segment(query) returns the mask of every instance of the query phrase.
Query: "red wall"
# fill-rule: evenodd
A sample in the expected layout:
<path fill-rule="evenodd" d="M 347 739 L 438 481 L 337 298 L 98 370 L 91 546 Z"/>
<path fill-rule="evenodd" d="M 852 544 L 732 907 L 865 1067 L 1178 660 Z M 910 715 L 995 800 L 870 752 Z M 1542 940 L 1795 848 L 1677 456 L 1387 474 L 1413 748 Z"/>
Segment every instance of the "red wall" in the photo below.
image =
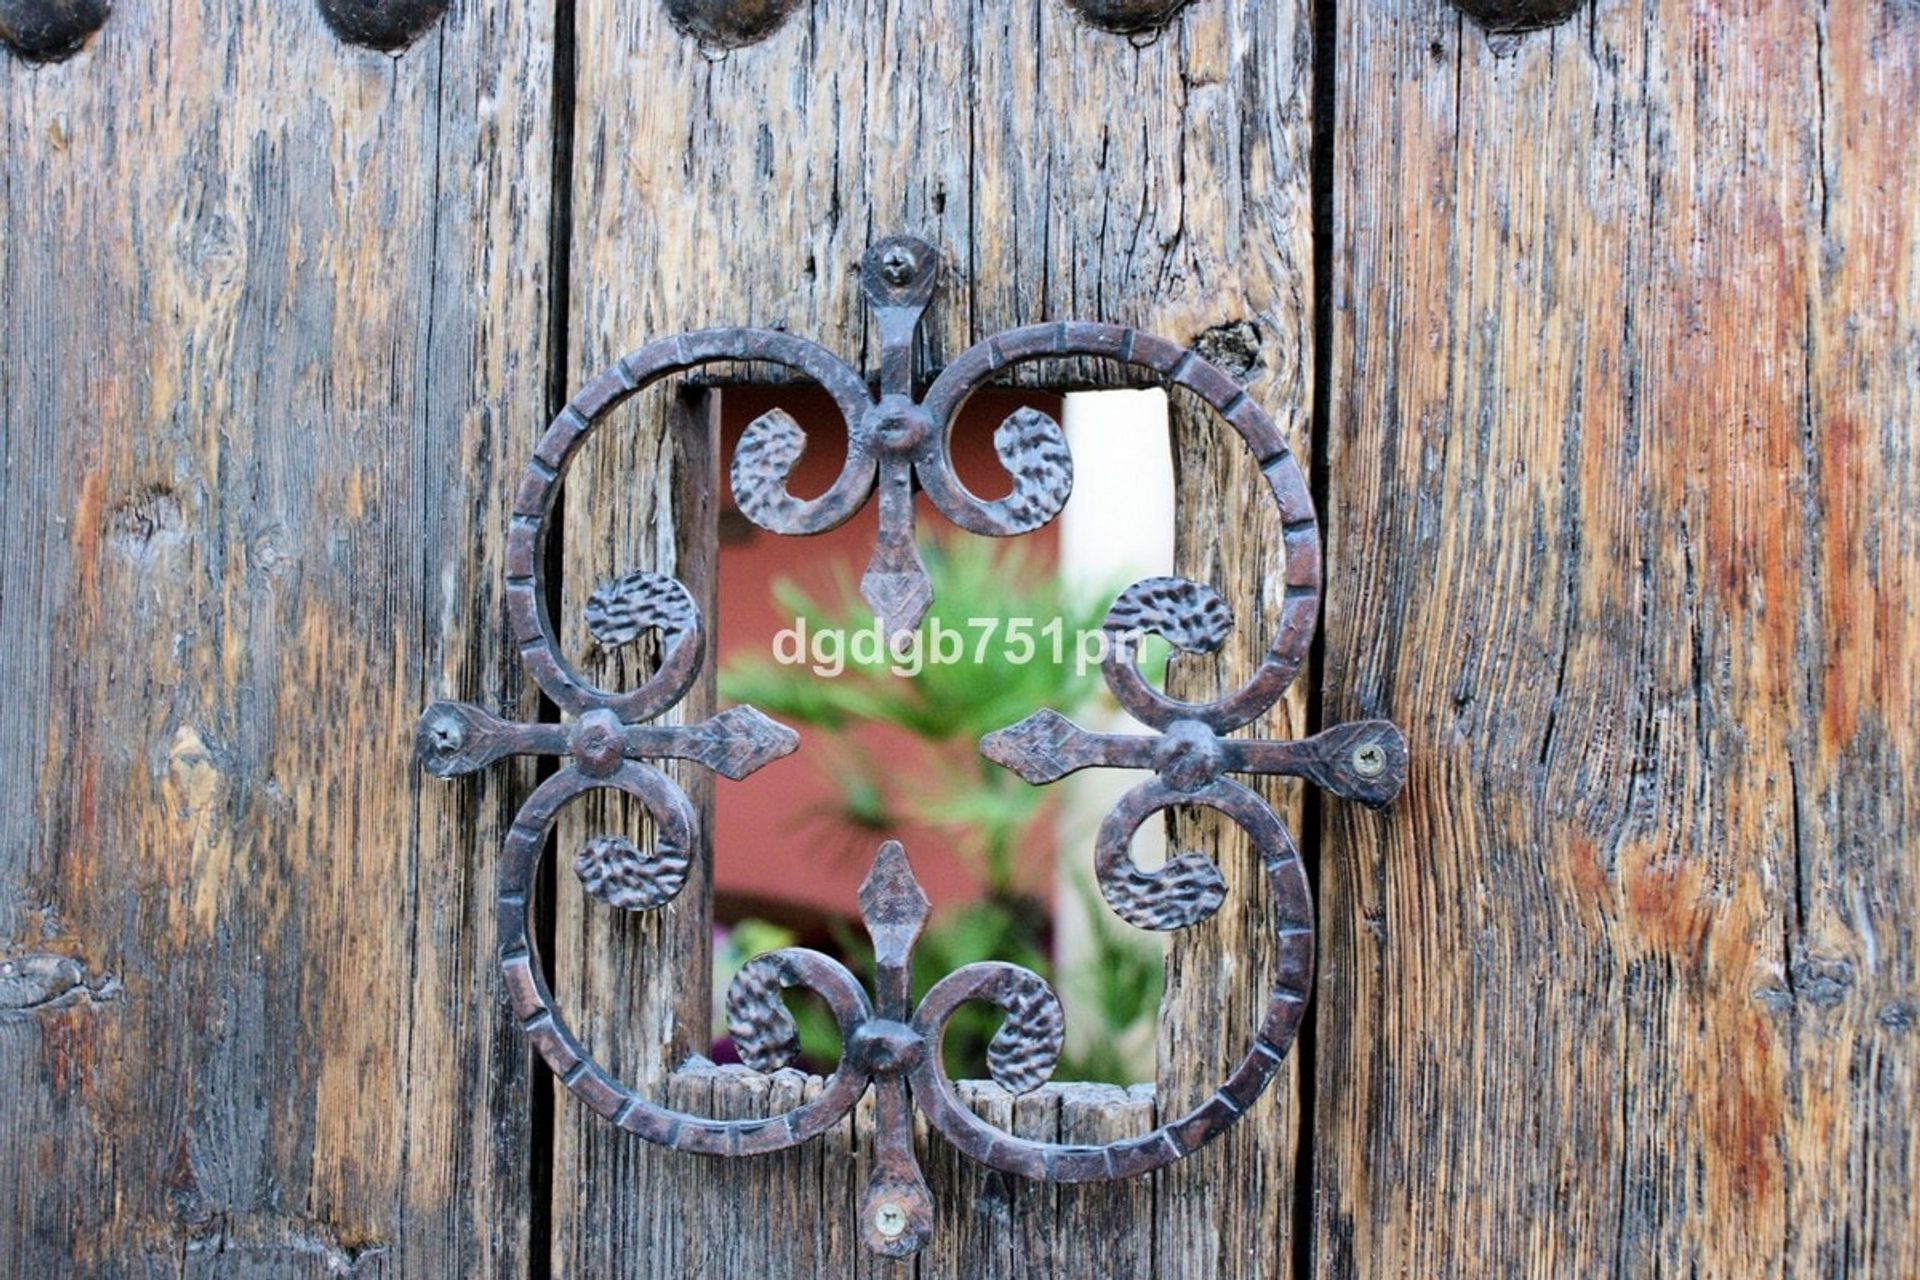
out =
<path fill-rule="evenodd" d="M 718 781 L 715 832 L 716 915 L 723 921 L 755 915 L 805 924 L 826 915 L 855 915 L 857 889 L 881 840 L 900 838 L 935 907 L 975 897 L 977 889 L 961 857 L 939 830 L 911 824 L 881 832 L 862 829 L 836 817 L 838 793 L 824 771 L 832 765 L 818 730 L 802 727 L 800 749 L 742 782 Z M 737 653 L 769 655 L 775 634 L 792 624 L 771 598 L 775 580 L 789 578 L 820 600 L 836 599 L 836 569 L 856 583 L 872 549 L 878 517 L 873 502 L 841 528 L 811 537 L 786 537 L 759 530 L 739 514 L 727 492 L 720 519 L 718 647 L 722 664 Z M 829 399 L 819 390 L 741 388 L 722 394 L 723 464 L 730 461 L 743 431 L 756 416 L 777 405 L 796 417 L 809 440 L 789 487 L 799 497 L 825 492 L 845 461 L 845 428 Z M 1011 487 L 992 450 L 991 431 L 1014 407 L 1029 403 L 1058 415 L 1058 397 L 993 393 L 976 396 L 964 409 L 952 443 L 956 471 L 974 492 L 990 499 Z M 851 734 L 872 758 L 904 771 L 938 767 L 912 734 L 872 724 Z M 919 505 L 920 536 L 972 537 L 950 526 L 923 498 Z M 1050 565 L 1056 540 L 1051 526 L 1024 537 L 1029 550 Z M 1035 888 L 1044 893 L 1052 878 L 1046 875 Z"/>

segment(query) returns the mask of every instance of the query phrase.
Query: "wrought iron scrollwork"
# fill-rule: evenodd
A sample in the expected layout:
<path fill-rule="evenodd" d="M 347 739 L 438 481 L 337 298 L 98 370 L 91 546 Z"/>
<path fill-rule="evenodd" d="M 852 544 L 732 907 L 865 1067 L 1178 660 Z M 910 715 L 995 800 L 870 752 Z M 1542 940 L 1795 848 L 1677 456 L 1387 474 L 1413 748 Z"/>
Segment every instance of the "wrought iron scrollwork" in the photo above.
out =
<path fill-rule="evenodd" d="M 913 1153 L 912 1109 L 971 1158 L 1008 1173 L 1072 1183 L 1136 1176 L 1191 1154 L 1246 1112 L 1291 1047 L 1311 988 L 1314 928 L 1310 885 L 1291 834 L 1264 798 L 1230 775 L 1288 775 L 1373 807 L 1387 803 L 1405 779 L 1406 742 L 1388 721 L 1347 723 L 1295 742 L 1232 737 L 1280 698 L 1305 658 L 1316 621 L 1321 571 L 1319 533 L 1303 472 L 1271 420 L 1241 385 L 1193 350 L 1117 325 L 1055 322 L 1002 332 L 960 354 L 916 397 L 912 342 L 939 272 L 932 247 L 900 237 L 875 245 L 862 270 L 882 349 L 877 388 L 821 347 L 773 329 L 717 328 L 656 341 L 628 355 L 580 389 L 543 436 L 516 494 L 507 541 L 507 617 L 527 672 L 569 719 L 561 723 L 510 723 L 468 703 L 436 702 L 420 718 L 418 756 L 437 775 L 466 774 L 517 753 L 565 760 L 524 802 L 505 838 L 497 903 L 505 984 L 528 1037 L 570 1091 L 600 1114 L 644 1139 L 693 1153 L 733 1156 L 774 1151 L 806 1141 L 845 1117 L 870 1086 L 876 1091 L 876 1161 L 861 1215 L 865 1242 L 879 1254 L 904 1257 L 924 1245 L 932 1229 L 932 1200 Z M 1258 849 L 1273 907 L 1277 972 L 1264 1023 L 1231 1075 L 1197 1108 L 1139 1137 L 1091 1147 L 1030 1141 L 993 1127 L 968 1109 L 940 1063 L 945 1028 L 962 1004 L 982 1000 L 1006 1014 L 987 1051 L 991 1077 L 1014 1093 L 1044 1084 L 1060 1055 L 1065 1025 L 1060 1000 L 1041 976 L 1010 963 L 972 963 L 943 978 L 913 1006 L 908 964 L 929 907 L 898 843 L 883 844 L 859 898 L 877 960 L 872 996 L 837 960 L 800 948 L 759 956 L 742 967 L 727 994 L 728 1023 L 745 1064 L 765 1072 L 793 1063 L 799 1044 L 784 993 L 801 987 L 823 1000 L 839 1027 L 842 1058 L 811 1102 L 770 1119 L 716 1120 L 663 1107 L 616 1080 L 579 1044 L 552 996 L 528 935 L 528 897 L 557 812 L 587 790 L 614 789 L 638 799 L 654 822 L 649 851 L 610 835 L 589 839 L 571 862 L 590 895 L 620 910 L 656 910 L 675 898 L 687 878 L 699 818 L 678 786 L 650 761 L 680 758 L 738 780 L 797 747 L 798 735 L 746 706 L 685 726 L 648 724 L 679 703 L 698 675 L 704 647 L 700 611 L 681 583 L 641 570 L 601 585 L 586 601 L 586 625 L 601 645 L 622 646 L 653 632 L 662 650 L 658 666 L 632 690 L 599 689 L 572 667 L 558 645 L 542 579 L 547 528 L 560 480 L 585 439 L 617 404 L 653 382 L 709 364 L 751 362 L 780 365 L 822 386 L 846 420 L 849 448 L 838 478 L 820 497 L 797 499 L 786 484 L 808 441 L 793 418 L 775 409 L 749 425 L 729 467 L 739 510 L 775 534 L 812 535 L 842 524 L 879 493 L 879 529 L 861 592 L 890 635 L 912 631 L 933 599 L 913 537 L 916 489 L 947 519 L 971 532 L 1009 537 L 1039 528 L 1058 515 L 1072 486 L 1073 462 L 1059 424 L 1033 408 L 1010 413 L 993 438 L 1012 485 L 1006 497 L 982 500 L 957 478 L 949 455 L 953 421 L 965 400 L 1015 363 L 1088 356 L 1144 369 L 1194 394 L 1239 434 L 1258 460 L 1284 522 L 1284 584 L 1277 635 L 1247 682 L 1208 703 L 1185 702 L 1152 687 L 1135 666 L 1140 637 L 1155 633 L 1183 652 L 1216 651 L 1235 625 L 1230 607 L 1211 587 L 1174 577 L 1146 579 L 1123 591 L 1105 618 L 1104 677 L 1117 700 L 1152 733 L 1096 734 L 1045 708 L 982 739 L 982 754 L 1037 785 L 1092 766 L 1150 771 L 1109 813 L 1096 837 L 1096 876 L 1107 902 L 1128 924 L 1155 931 L 1186 929 L 1216 912 L 1227 890 L 1219 869 L 1202 853 L 1182 852 L 1147 871 L 1129 853 L 1135 831 L 1154 814 L 1183 805 L 1213 808 L 1240 826 Z"/>

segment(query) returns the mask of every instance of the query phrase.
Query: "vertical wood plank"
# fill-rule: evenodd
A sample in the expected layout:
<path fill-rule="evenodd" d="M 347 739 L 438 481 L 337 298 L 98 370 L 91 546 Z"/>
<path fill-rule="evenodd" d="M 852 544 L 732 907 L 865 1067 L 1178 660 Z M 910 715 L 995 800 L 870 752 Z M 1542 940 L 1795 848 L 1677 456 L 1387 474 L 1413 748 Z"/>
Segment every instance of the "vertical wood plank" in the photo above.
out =
<path fill-rule="evenodd" d="M 1915 18 L 1905 7 L 1764 5 L 1736 16 L 1678 0 L 1598 5 L 1576 24 L 1521 39 L 1489 38 L 1440 2 L 1372 0 L 1339 7 L 1330 578 L 1326 718 L 1390 713 L 1414 743 L 1409 790 L 1388 816 L 1333 809 L 1324 860 L 1315 1267 L 1331 1276 L 1906 1275 L 1914 1270 L 1913 808 L 1916 786 L 1913 614 L 1916 240 L 1901 190 L 1914 182 Z"/>
<path fill-rule="evenodd" d="M 1805 407 L 1794 487 L 1806 529 L 1789 580 L 1795 605 L 1787 746 L 1789 813 L 1768 814 L 1789 827 L 1783 968 L 1764 990 L 1786 1057 L 1784 1193 L 1791 1275 L 1920 1275 L 1920 922 L 1920 531 L 1920 457 L 1913 444 L 1920 421 L 1920 212 L 1910 194 L 1920 188 L 1920 18 L 1910 5 L 1832 5 L 1816 17 L 1814 147 L 1817 165 L 1805 217 L 1818 232 L 1807 261 Z M 1761 521 L 1771 494 L 1728 495 Z"/>
<path fill-rule="evenodd" d="M 1264 1020 L 1275 981 L 1272 948 L 1275 916 L 1256 847 L 1238 826 L 1209 810 L 1176 811 L 1169 823 L 1169 852 L 1199 850 L 1214 860 L 1227 879 L 1228 896 L 1212 920 L 1173 936 L 1166 967 L 1167 1000 L 1181 1015 L 1162 1020 L 1159 1039 L 1160 1113 L 1169 1120 L 1203 1102 L 1243 1057 Z M 1235 686 L 1265 650 L 1285 594 L 1283 530 L 1262 476 L 1237 439 L 1223 435 L 1206 409 L 1183 394 L 1169 398 L 1180 522 L 1175 541 L 1175 571 L 1185 578 L 1225 586 L 1237 623 L 1220 652 L 1204 660 L 1182 655 L 1168 674 L 1175 695 L 1201 701 Z M 1198 1276 L 1269 1277 L 1288 1274 L 1294 1249 L 1293 1180 L 1300 1116 L 1300 1048 L 1297 1043 L 1266 1092 L 1242 1120 L 1203 1151 L 1155 1175 L 1156 1263 L 1161 1270 Z M 1305 674 L 1289 695 L 1247 729 L 1249 736 L 1284 738 L 1305 735 Z M 1299 786 L 1248 778 L 1296 833 L 1303 828 Z M 1287 433 L 1305 467 L 1311 458 L 1303 400 Z"/>
<path fill-rule="evenodd" d="M 1142 1178 L 1111 1187 L 1091 1183 L 1059 1188 L 1054 1250 L 1061 1263 L 1060 1273 L 1067 1276 L 1095 1274 L 1116 1277 L 1144 1277 L 1154 1275 L 1155 1228 L 1152 1181 Z M 1134 1092 L 1115 1085 L 1070 1084 L 1061 1086 L 1060 1142 L 1073 1144 L 1096 1145 L 1136 1136 L 1153 1128 L 1152 1097 L 1145 1091 Z"/>
<path fill-rule="evenodd" d="M 1272 276 L 1287 283 L 1244 331 L 1217 315 L 1200 343 L 1217 364 L 1247 381 L 1302 462 L 1310 468 L 1314 322 L 1310 177 L 1313 37 L 1310 6 L 1279 5 L 1272 12 L 1274 46 L 1266 55 L 1271 97 L 1212 100 L 1200 95 L 1206 119 L 1185 141 L 1182 160 L 1192 189 L 1270 202 L 1275 214 L 1273 242 L 1244 249 L 1265 256 Z M 1168 953 L 1158 1057 L 1159 1115 L 1167 1120 L 1199 1104 L 1229 1074 L 1261 1027 L 1273 985 L 1274 913 L 1256 851 L 1241 828 L 1210 810 L 1175 811 L 1168 824 L 1169 852 L 1195 850 L 1210 856 L 1226 877 L 1229 897 L 1211 920 L 1174 936 Z M 1285 596 L 1283 531 L 1268 488 L 1247 450 L 1197 400 L 1180 391 L 1168 397 L 1176 487 L 1175 572 L 1221 590 L 1237 621 L 1221 652 L 1204 661 L 1182 656 L 1169 670 L 1168 687 L 1178 696 L 1202 701 L 1239 685 L 1271 641 Z M 1287 1276 L 1297 1266 L 1293 1208 L 1301 1049 L 1297 1044 L 1261 1099 L 1230 1131 L 1198 1154 L 1154 1176 L 1154 1267 L 1158 1273 L 1222 1279 Z M 1283 700 L 1243 731 L 1248 736 L 1283 738 L 1305 734 L 1308 671 Z M 1302 829 L 1298 786 L 1249 779 L 1295 832 Z M 1251 163 L 1225 155 L 1222 140 L 1244 129 L 1261 137 Z M 1204 199 L 1186 218 L 1231 221 L 1225 205 Z M 1196 13 L 1227 21 L 1233 6 L 1196 6 Z M 1217 63 L 1196 81 L 1226 83 L 1226 66 Z"/>
<path fill-rule="evenodd" d="M 634 569 L 653 569 L 681 580 L 707 620 L 703 669 L 685 698 L 658 722 L 682 724 L 704 719 L 715 707 L 715 588 L 718 395 L 671 382 L 640 393 L 584 449 L 565 483 L 557 631 L 573 659 L 602 688 L 636 687 L 659 658 L 651 641 L 608 653 L 586 638 L 584 603 L 595 587 Z M 555 843 L 555 979 L 562 1004 L 586 1045 L 615 1077 L 658 1098 L 671 1070 L 709 1047 L 712 851 L 709 822 L 700 823 L 683 892 L 659 911 L 619 912 L 585 896 L 570 868 L 574 854 L 593 835 L 621 834 L 647 849 L 650 825 L 640 804 L 613 794 L 589 796 L 560 818 Z M 631 1203 L 606 1200 L 603 1188 L 656 1177 L 719 1187 L 727 1182 L 710 1161 L 649 1147 L 556 1089 L 551 1255 L 555 1274 L 607 1275 L 666 1256 L 644 1230 L 650 1215 Z M 636 345 L 576 331 L 572 345 L 577 386 Z M 704 818 L 711 815 L 712 775 L 671 762 L 662 765 Z M 684 1212 L 668 1221 L 669 1231 L 697 1220 Z M 697 1231 L 685 1243 L 690 1251 L 700 1248 Z"/>
<path fill-rule="evenodd" d="M 493 978 L 492 857 L 514 790 L 502 779 L 423 783 L 411 764 L 413 719 L 431 696 L 516 702 L 498 636 L 504 478 L 531 447 L 544 380 L 549 16 L 545 9 L 457 5 L 423 42 L 395 58 L 339 44 L 311 4 L 208 6 L 159 2 L 119 4 L 101 34 L 70 62 L 35 69 L 0 56 L 5 185 L 0 307 L 5 555 L 0 572 L 0 746 L 10 778 L 0 805 L 0 1092 L 0 1256 L 28 1275 L 500 1274 L 522 1269 L 527 1208 L 525 1054 Z"/>
<path fill-rule="evenodd" d="M 857 284 L 858 260 L 873 238 L 901 231 L 937 244 L 951 273 L 927 318 L 925 356 L 935 367 L 996 328 L 1076 317 L 1128 323 L 1207 348 L 1246 379 L 1296 447 L 1305 449 L 1311 377 L 1310 203 L 1307 176 L 1311 42 L 1307 4 L 1193 4 L 1159 37 L 1141 43 L 1090 28 L 1057 0 L 912 6 L 872 0 L 805 9 L 761 43 L 717 53 L 676 32 L 659 3 L 578 5 L 571 343 L 577 375 L 654 336 L 722 323 L 780 326 L 869 366 L 873 348 Z M 1235 1135 L 1234 1155 L 1214 1155 L 1160 1178 L 1155 1222 L 1174 1258 L 1196 1257 L 1191 1276 L 1281 1274 L 1287 1267 L 1291 1196 L 1293 1086 L 1289 1077 Z M 1224 540 L 1191 539 L 1184 564 L 1223 592 L 1241 620 L 1227 674 L 1196 672 L 1195 685 L 1246 674 L 1279 598 L 1275 531 L 1261 522 L 1264 487 L 1225 426 L 1185 422 L 1180 433 L 1182 510 Z M 1168 1089 L 1196 1101 L 1251 1038 L 1259 996 L 1223 1001 L 1267 936 L 1258 882 L 1241 873 L 1232 829 L 1195 825 L 1188 843 L 1221 854 L 1236 889 L 1236 905 L 1185 938 L 1169 993 L 1178 1052 Z M 642 1204 L 710 1198 L 691 1157 L 628 1158 L 615 1135 L 569 1138 L 571 1104 L 562 1098 L 559 1195 L 573 1202 L 556 1214 L 555 1263 L 633 1276 L 666 1273 L 641 1253 L 600 1248 Z M 1071 1273 L 1055 1250 L 1052 1209 L 1020 1221 L 1029 1241 L 967 1275 Z M 669 973 L 707 940 L 684 934 L 678 943 L 653 937 L 618 961 L 620 973 Z M 657 1027 L 618 1028 L 611 1019 L 595 1033 L 626 1038 L 620 1053 L 663 1071 Z M 651 457 L 639 445 L 599 481 L 631 503 Z M 583 965 L 607 963 L 603 943 L 584 933 Z M 1262 729 L 1298 723 L 1299 699 Z M 779 1191 L 755 1181 L 757 1202 L 777 1203 Z M 1127 1204 L 1131 1189 L 1084 1192 Z"/>
<path fill-rule="evenodd" d="M 1022 1192 L 1036 1189 L 1030 1181 L 1014 1178 L 971 1161 L 949 1145 L 939 1141 L 929 1153 L 927 1174 L 930 1186 L 940 1186 L 946 1194 L 936 1201 L 936 1232 L 918 1262 L 920 1280 L 956 1280 L 978 1274 L 1004 1274 L 1009 1263 L 1017 1220 L 1025 1209 Z M 995 1083 L 969 1080 L 961 1085 L 962 1095 L 978 1115 L 1005 1131 L 1012 1132 L 1015 1098 Z"/>

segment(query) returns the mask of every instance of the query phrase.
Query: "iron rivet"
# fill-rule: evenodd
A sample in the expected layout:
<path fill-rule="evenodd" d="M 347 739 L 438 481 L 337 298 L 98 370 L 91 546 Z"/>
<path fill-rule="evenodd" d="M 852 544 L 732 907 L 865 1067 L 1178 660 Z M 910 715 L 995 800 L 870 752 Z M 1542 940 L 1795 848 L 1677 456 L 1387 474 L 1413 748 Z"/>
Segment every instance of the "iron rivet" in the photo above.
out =
<path fill-rule="evenodd" d="M 881 261 L 881 274 L 888 283 L 896 287 L 904 286 L 913 278 L 915 263 L 911 254 L 904 247 L 896 246 L 887 250 Z"/>
<path fill-rule="evenodd" d="M 448 0 L 317 0 L 322 16 L 333 31 L 342 40 L 385 52 L 398 52 L 411 44 L 438 20 L 447 7 Z"/>
<path fill-rule="evenodd" d="M 1357 748 L 1351 758 L 1352 768 L 1363 777 L 1372 778 L 1380 775 L 1386 767 L 1386 753 L 1378 743 L 1367 743 Z"/>
<path fill-rule="evenodd" d="M 624 737 L 619 720 L 612 712 L 604 709 L 596 709 L 583 714 L 574 736 L 572 751 L 577 767 L 590 777 L 611 777 L 624 762 Z"/>
<path fill-rule="evenodd" d="M 453 717 L 443 717 L 435 721 L 431 729 L 434 742 L 439 749 L 450 752 L 458 750 L 463 744 L 464 735 L 459 721 Z"/>
<path fill-rule="evenodd" d="M 892 1201 L 884 1201 L 877 1206 L 874 1216 L 874 1225 L 878 1234 L 887 1239 L 897 1238 L 905 1231 L 908 1221 L 907 1214 L 902 1207 Z"/>

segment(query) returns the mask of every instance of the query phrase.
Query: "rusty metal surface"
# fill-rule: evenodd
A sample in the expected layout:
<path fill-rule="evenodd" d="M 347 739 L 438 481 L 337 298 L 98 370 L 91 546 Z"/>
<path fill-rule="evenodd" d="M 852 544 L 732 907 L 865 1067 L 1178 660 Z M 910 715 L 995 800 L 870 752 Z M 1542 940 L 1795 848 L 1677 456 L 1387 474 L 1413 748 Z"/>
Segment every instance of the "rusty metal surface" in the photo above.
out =
<path fill-rule="evenodd" d="M 1515 34 L 1544 29 L 1563 23 L 1581 9 L 1588 0 L 1451 0 L 1455 8 L 1471 17 L 1491 34 Z"/>
<path fill-rule="evenodd" d="M 320 11 L 329 26 L 341 40 L 386 52 L 398 52 L 417 41 L 445 12 L 449 0 L 318 0 Z"/>
<path fill-rule="evenodd" d="M 562 723 L 511 723 L 469 703 L 435 702 L 421 716 L 416 750 L 425 769 L 448 778 L 519 753 L 565 760 L 525 801 L 505 838 L 497 904 L 505 981 L 527 1036 L 570 1091 L 600 1114 L 644 1139 L 693 1153 L 730 1156 L 769 1152 L 807 1141 L 844 1117 L 869 1087 L 876 1091 L 876 1158 L 861 1210 L 863 1239 L 879 1255 L 907 1257 L 928 1240 L 933 1201 L 914 1154 L 912 1109 L 971 1158 L 1012 1174 L 1072 1183 L 1135 1176 L 1187 1156 L 1231 1125 L 1264 1089 L 1293 1041 L 1312 985 L 1314 929 L 1310 887 L 1292 836 L 1261 795 L 1226 775 L 1285 774 L 1373 807 L 1387 803 L 1405 780 L 1406 741 L 1387 721 L 1353 722 L 1293 742 L 1227 737 L 1274 705 L 1305 660 L 1317 615 L 1321 544 L 1304 474 L 1272 422 L 1239 384 L 1193 350 L 1114 325 L 1040 324 L 998 334 L 962 353 L 917 395 L 912 345 L 940 266 L 930 245 L 895 237 L 869 251 L 862 276 L 882 345 L 877 388 L 817 345 L 771 329 L 719 328 L 656 341 L 632 353 L 580 389 L 543 437 L 516 494 L 508 539 L 507 619 L 527 672 L 568 718 Z M 590 634 L 612 648 L 655 633 L 663 656 L 637 688 L 605 690 L 588 683 L 560 651 L 543 581 L 547 527 L 560 481 L 584 440 L 617 404 L 652 382 L 708 364 L 758 362 L 784 366 L 822 385 L 847 421 L 847 461 L 825 494 L 800 500 L 786 486 L 807 439 L 792 417 L 775 409 L 750 424 L 731 462 L 731 484 L 742 513 L 773 533 L 807 536 L 842 524 L 879 492 L 878 533 L 861 592 L 890 634 L 911 633 L 933 599 L 914 536 L 916 490 L 950 521 L 975 533 L 1010 537 L 1042 527 L 1062 510 L 1072 483 L 1072 459 L 1059 424 L 1033 408 L 1013 411 L 995 434 L 996 452 L 1013 481 L 1007 497 L 981 500 L 954 475 L 948 441 L 959 406 L 1013 363 L 1088 355 L 1148 369 L 1197 395 L 1237 432 L 1258 459 L 1283 517 L 1285 589 L 1276 636 L 1247 683 L 1208 703 L 1187 703 L 1151 687 L 1135 665 L 1140 638 L 1157 633 L 1182 652 L 1217 650 L 1235 623 L 1227 603 L 1211 587 L 1177 578 L 1150 578 L 1124 590 L 1105 618 L 1104 676 L 1118 701 L 1152 733 L 1091 733 L 1048 708 L 983 738 L 982 754 L 1038 786 L 1091 766 L 1151 771 L 1110 812 L 1096 837 L 1096 875 L 1108 905 L 1133 926 L 1162 931 L 1190 927 L 1216 912 L 1227 891 L 1219 870 L 1204 854 L 1179 852 L 1151 872 L 1131 860 L 1131 837 L 1154 814 L 1180 805 L 1214 808 L 1245 829 L 1258 849 L 1274 906 L 1276 975 L 1264 1024 L 1231 1075 L 1197 1108 L 1139 1137 L 1091 1147 L 1028 1141 L 991 1126 L 968 1109 L 940 1063 L 944 1030 L 961 1004 L 983 1000 L 1007 1014 L 987 1050 L 990 1075 L 1013 1093 L 1038 1088 L 1054 1070 L 1065 1037 L 1061 1002 L 1041 976 L 1009 963 L 972 963 L 941 979 L 915 1008 L 908 987 L 911 953 L 929 909 L 898 842 L 883 844 L 859 897 L 877 963 L 871 997 L 839 961 L 801 948 L 756 957 L 741 968 L 726 996 L 730 1031 L 747 1066 L 767 1072 L 793 1063 L 800 1046 L 783 993 L 801 987 L 823 999 L 839 1026 L 842 1058 L 813 1101 L 775 1118 L 723 1121 L 666 1109 L 613 1079 L 576 1039 L 552 996 L 529 937 L 529 895 L 558 810 L 588 790 L 613 788 L 640 800 L 654 824 L 649 850 L 609 835 L 590 838 L 571 860 L 589 895 L 620 910 L 655 910 L 675 898 L 687 878 L 698 818 L 681 789 L 649 760 L 684 759 L 739 780 L 798 746 L 798 735 L 747 706 L 689 726 L 646 724 L 679 703 L 698 674 L 704 648 L 700 612 L 681 583 L 643 570 L 601 584 L 584 606 Z"/>
<path fill-rule="evenodd" d="M 0 0 L 0 41 L 17 56 L 29 62 L 53 62 L 66 58 L 79 51 L 104 24 L 111 12 L 111 0 Z"/>

